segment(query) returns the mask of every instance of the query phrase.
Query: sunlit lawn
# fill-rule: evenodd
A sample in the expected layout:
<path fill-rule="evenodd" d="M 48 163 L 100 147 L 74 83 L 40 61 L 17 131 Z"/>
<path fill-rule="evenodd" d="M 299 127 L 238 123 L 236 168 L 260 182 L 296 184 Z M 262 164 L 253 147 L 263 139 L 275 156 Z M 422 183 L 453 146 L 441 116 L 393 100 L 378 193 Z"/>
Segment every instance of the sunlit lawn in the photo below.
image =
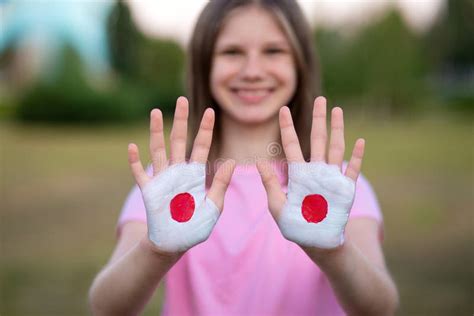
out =
<path fill-rule="evenodd" d="M 129 127 L 52 127 L 30 126 L 2 122 L 0 127 L 2 196 L 1 216 L 1 288 L 0 315 L 87 315 L 87 291 L 95 274 L 107 260 L 115 243 L 115 225 L 122 204 L 133 182 L 127 165 L 126 150 L 129 141 L 138 142 L 145 157 L 148 133 L 146 122 Z M 400 120 L 377 122 L 355 119 L 347 125 L 347 143 L 350 148 L 357 135 L 367 139 L 367 153 L 363 168 L 378 194 L 385 218 L 385 250 L 389 266 L 400 290 L 402 303 L 399 315 L 472 315 L 472 263 L 473 154 L 472 125 L 442 118 L 404 122 Z M 147 315 L 157 315 L 160 307 L 159 294 L 147 310 Z"/>

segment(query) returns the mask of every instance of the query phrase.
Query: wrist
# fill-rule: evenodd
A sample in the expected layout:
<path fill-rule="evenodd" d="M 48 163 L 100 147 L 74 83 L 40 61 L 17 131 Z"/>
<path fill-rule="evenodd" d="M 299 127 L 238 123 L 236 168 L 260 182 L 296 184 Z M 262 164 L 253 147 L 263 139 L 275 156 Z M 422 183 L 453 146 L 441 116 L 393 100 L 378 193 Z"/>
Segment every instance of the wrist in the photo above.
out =
<path fill-rule="evenodd" d="M 336 260 L 345 254 L 348 247 L 347 241 L 344 241 L 342 244 L 334 248 L 327 249 L 323 248 L 309 247 L 300 246 L 305 252 L 313 261 L 319 265 L 323 265 L 327 262 L 330 262 Z"/>
<path fill-rule="evenodd" d="M 168 252 L 163 251 L 156 247 L 156 245 L 147 237 L 149 236 L 144 236 L 141 240 L 139 244 L 139 247 L 154 257 L 162 261 L 173 263 L 179 260 L 184 253 L 185 252 L 178 252 L 174 253 Z"/>

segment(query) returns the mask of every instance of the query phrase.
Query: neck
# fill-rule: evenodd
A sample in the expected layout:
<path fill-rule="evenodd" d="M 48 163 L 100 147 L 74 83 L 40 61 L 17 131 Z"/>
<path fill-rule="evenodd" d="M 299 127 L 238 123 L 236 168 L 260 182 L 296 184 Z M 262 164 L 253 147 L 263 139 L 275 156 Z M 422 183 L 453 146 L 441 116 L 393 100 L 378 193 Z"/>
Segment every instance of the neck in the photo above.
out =
<path fill-rule="evenodd" d="M 251 124 L 242 124 L 230 119 L 224 115 L 222 117 L 221 143 L 222 145 L 217 157 L 227 159 L 234 159 L 237 164 L 255 164 L 258 159 L 264 159 L 271 160 L 282 159 L 284 155 L 280 141 L 280 132 L 278 119 L 269 120 L 268 122 L 250 125 Z"/>

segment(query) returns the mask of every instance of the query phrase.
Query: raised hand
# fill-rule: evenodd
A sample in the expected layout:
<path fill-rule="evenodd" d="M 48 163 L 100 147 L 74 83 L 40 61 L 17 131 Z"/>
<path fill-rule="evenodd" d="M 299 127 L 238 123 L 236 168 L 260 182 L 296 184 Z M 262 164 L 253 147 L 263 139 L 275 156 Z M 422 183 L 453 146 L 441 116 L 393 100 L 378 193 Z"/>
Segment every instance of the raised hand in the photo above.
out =
<path fill-rule="evenodd" d="M 186 163 L 185 156 L 188 113 L 188 100 L 181 96 L 177 101 L 173 125 L 170 137 L 170 157 L 168 161 L 165 147 L 162 112 L 156 108 L 151 112 L 150 123 L 150 152 L 153 170 L 153 176 L 148 176 L 144 169 L 139 157 L 138 147 L 134 144 L 130 144 L 128 148 L 129 163 L 134 177 L 142 192 L 147 215 L 148 237 L 159 251 L 171 253 L 184 251 L 206 240 L 210 234 L 223 208 L 224 196 L 235 166 L 235 162 L 230 160 L 221 165 L 217 171 L 207 195 L 205 189 L 206 163 L 211 145 L 214 123 L 214 111 L 210 108 L 205 110 L 192 150 L 190 161 Z"/>
<path fill-rule="evenodd" d="M 289 178 L 287 195 L 283 192 L 275 175 L 268 162 L 262 161 L 257 163 L 262 180 L 267 192 L 269 208 L 285 238 L 302 246 L 328 249 L 340 246 L 344 241 L 344 232 L 355 195 L 355 183 L 360 172 L 364 151 L 364 139 L 358 139 L 355 144 L 353 152 L 345 174 L 342 174 L 342 164 L 345 150 L 343 112 L 341 108 L 336 107 L 332 110 L 331 121 L 331 133 L 328 152 L 326 156 L 327 137 L 326 118 L 326 98 L 320 97 L 315 100 L 313 112 L 313 119 L 311 135 L 311 162 L 305 162 L 303 156 L 295 130 L 289 109 L 284 106 L 280 111 L 280 126 L 282 142 L 285 154 L 288 161 L 288 172 Z"/>

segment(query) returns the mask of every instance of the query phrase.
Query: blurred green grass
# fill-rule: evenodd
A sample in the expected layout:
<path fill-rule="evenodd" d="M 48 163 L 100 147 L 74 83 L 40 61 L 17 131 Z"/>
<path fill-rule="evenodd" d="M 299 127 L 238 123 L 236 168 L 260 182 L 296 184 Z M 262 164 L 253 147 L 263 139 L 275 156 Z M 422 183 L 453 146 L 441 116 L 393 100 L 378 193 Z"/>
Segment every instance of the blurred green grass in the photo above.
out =
<path fill-rule="evenodd" d="M 146 157 L 148 137 L 147 121 L 133 126 L 83 127 L 51 127 L 4 122 L 0 125 L 2 197 L 1 224 L 0 315 L 87 315 L 87 292 L 94 276 L 107 261 L 115 244 L 115 225 L 123 202 L 133 182 L 127 164 L 126 149 L 129 142 L 136 142 L 142 150 L 142 157 Z M 472 313 L 472 271 L 473 142 L 472 123 L 441 117 L 406 120 L 378 120 L 357 117 L 347 120 L 347 147 L 349 152 L 356 137 L 364 137 L 368 143 L 363 171 L 373 185 L 381 203 L 385 220 L 385 234 L 384 247 L 389 267 L 398 285 L 401 296 L 401 307 L 399 315 L 466 315 Z M 158 315 L 161 305 L 162 287 L 147 308 L 145 315 Z"/>

